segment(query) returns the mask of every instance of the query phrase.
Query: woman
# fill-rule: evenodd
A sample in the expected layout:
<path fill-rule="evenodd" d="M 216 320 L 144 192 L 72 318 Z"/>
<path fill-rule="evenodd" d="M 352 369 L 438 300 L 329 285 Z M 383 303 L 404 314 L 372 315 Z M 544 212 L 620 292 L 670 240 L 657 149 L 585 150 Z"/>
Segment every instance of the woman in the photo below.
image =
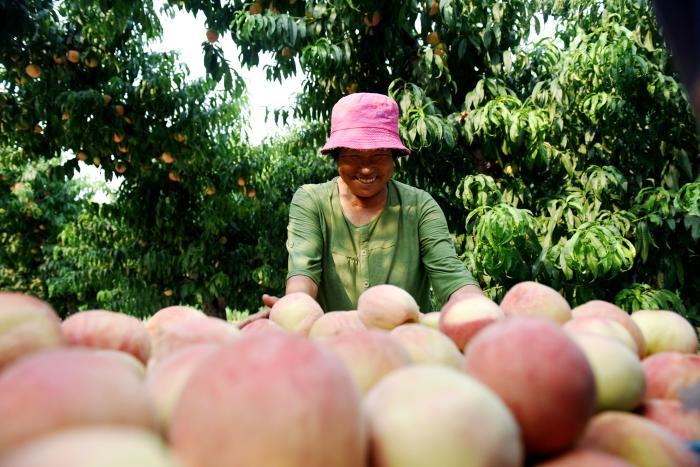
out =
<path fill-rule="evenodd" d="M 424 313 L 431 310 L 429 291 L 431 285 L 439 303 L 473 294 L 482 294 L 478 284 L 457 257 L 442 210 L 428 193 L 391 179 L 396 157 L 410 152 L 401 141 L 398 128 L 398 107 L 395 101 L 385 95 L 370 93 L 357 93 L 342 97 L 332 110 L 331 133 L 321 152 L 330 155 L 338 162 L 338 177 L 326 183 L 303 186 L 297 190 L 290 205 L 287 248 L 289 254 L 287 279 L 285 293 L 304 292 L 315 298 L 326 311 L 356 309 L 358 296 L 369 287 L 380 284 L 393 284 L 406 290 L 414 297 Z M 263 295 L 263 301 L 269 308 L 276 302 L 277 297 Z"/>

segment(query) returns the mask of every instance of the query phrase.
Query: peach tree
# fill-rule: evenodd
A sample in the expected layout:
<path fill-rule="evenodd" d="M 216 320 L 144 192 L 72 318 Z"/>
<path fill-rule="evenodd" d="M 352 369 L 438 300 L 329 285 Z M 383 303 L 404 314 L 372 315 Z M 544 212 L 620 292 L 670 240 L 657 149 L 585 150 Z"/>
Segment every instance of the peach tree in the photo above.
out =
<path fill-rule="evenodd" d="M 59 160 L 26 162 L 23 150 L 17 148 L 11 149 L 0 146 L 0 224 L 2 228 L 0 235 L 0 289 L 18 290 L 38 296 L 46 296 L 47 284 L 43 269 L 46 264 L 45 260 L 55 246 L 58 236 L 65 226 L 71 223 L 88 204 L 85 198 L 91 189 L 78 181 L 67 182 L 52 175 L 57 171 L 62 172 Z"/>
<path fill-rule="evenodd" d="M 664 308 L 678 311 L 698 322 L 697 281 L 692 280 L 692 271 L 698 266 L 697 241 L 700 237 L 700 194 L 697 127 L 684 90 L 678 79 L 648 3 L 628 1 L 613 7 L 585 1 L 572 3 L 569 9 L 552 9 L 558 21 L 555 37 L 509 51 L 502 68 L 483 78 L 466 97 L 462 113 L 453 115 L 469 144 L 476 147 L 493 169 L 465 177 L 458 190 L 468 211 L 464 259 L 479 271 L 485 283 L 499 288 L 524 275 L 537 278 L 564 290 L 575 303 L 603 296 L 630 310 L 642 308 Z M 497 203 L 483 203 L 473 195 L 485 178 L 492 182 L 487 190 Z M 518 243 L 537 246 L 529 250 Z M 512 212 L 503 212 L 505 203 Z"/>
<path fill-rule="evenodd" d="M 245 104 L 243 83 L 231 72 L 228 93 L 217 89 L 213 80 L 191 80 L 175 54 L 150 52 L 149 45 L 162 34 L 159 18 L 150 2 L 76 2 L 3 2 L 3 14 L 12 12 L 13 24 L 3 30 L 0 51 L 0 141 L 3 177 L 0 205 L 12 207 L 12 216 L 26 215 L 32 218 L 26 229 L 41 239 L 30 244 L 24 241 L 28 233 L 19 227 L 2 232 L 3 287 L 30 291 L 54 303 L 64 315 L 80 308 L 108 308 L 143 316 L 170 304 L 184 303 L 199 306 L 211 314 L 224 315 L 225 307 L 257 281 L 246 266 L 249 253 L 240 241 L 239 227 L 251 208 L 251 174 L 255 169 L 243 145 L 245 129 L 241 114 Z M 75 198 L 80 188 L 70 187 L 75 174 L 84 163 L 96 166 L 106 181 L 118 177 L 122 183 L 110 202 L 102 205 Z M 26 252 L 21 282 L 12 282 L 9 270 L 19 271 L 12 248 L 20 244 Z M 42 172 L 36 179 L 27 180 L 29 169 Z"/>

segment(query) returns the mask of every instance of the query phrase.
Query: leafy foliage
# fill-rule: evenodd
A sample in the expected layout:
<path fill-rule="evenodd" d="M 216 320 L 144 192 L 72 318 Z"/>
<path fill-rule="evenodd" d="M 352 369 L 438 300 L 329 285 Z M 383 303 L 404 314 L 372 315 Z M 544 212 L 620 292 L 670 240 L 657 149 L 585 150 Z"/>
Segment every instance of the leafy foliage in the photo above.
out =
<path fill-rule="evenodd" d="M 17 148 L 0 148 L 0 224 L 2 228 L 0 235 L 0 289 L 20 290 L 40 296 L 47 296 L 47 286 L 44 273 L 45 257 L 50 256 L 56 245 L 56 237 L 80 212 L 87 205 L 84 196 L 90 189 L 76 182 L 66 183 L 61 175 L 60 161 L 52 160 L 27 163 L 23 151 Z"/>
<path fill-rule="evenodd" d="M 107 181 L 118 175 L 122 184 L 113 202 L 106 206 L 82 206 L 79 215 L 66 216 L 63 205 L 54 205 L 46 216 L 68 219 L 50 234 L 51 249 L 38 259 L 45 289 L 36 293 L 52 301 L 63 315 L 81 308 L 109 308 L 144 316 L 167 304 L 186 303 L 199 306 L 212 314 L 223 315 L 226 304 L 235 292 L 235 273 L 239 260 L 230 251 L 238 233 L 230 221 L 248 208 L 240 206 L 249 200 L 236 180 L 249 178 L 251 168 L 241 148 L 243 125 L 239 118 L 243 104 L 241 82 L 232 94 L 222 95 L 211 81 L 187 81 L 187 70 L 176 62 L 176 55 L 147 52 L 147 40 L 161 35 L 160 23 L 151 5 L 134 2 L 89 2 L 64 1 L 55 9 L 36 10 L 31 34 L 15 37 L 1 52 L 0 78 L 4 84 L 0 105 L 1 140 L 6 147 L 21 146 L 27 161 L 52 160 L 62 155 L 58 180 L 73 176 L 83 160 L 101 168 Z M 75 203 L 66 203 L 65 208 L 74 209 Z"/>
<path fill-rule="evenodd" d="M 496 187 L 510 186 L 509 176 L 520 177 L 527 192 L 520 205 L 536 213 L 538 238 L 543 250 L 531 277 L 561 288 L 574 303 L 602 297 L 617 301 L 629 310 L 670 306 L 698 323 L 697 282 L 684 281 L 685 271 L 693 271 L 698 264 L 694 215 L 685 216 L 699 205 L 693 194 L 700 165 L 688 155 L 699 153 L 696 126 L 686 96 L 673 72 L 648 5 L 638 2 L 619 2 L 604 6 L 595 2 L 571 2 L 567 10 L 556 3 L 552 11 L 558 15 L 558 35 L 514 50 L 508 68 L 483 78 L 465 98 L 465 109 L 460 116 L 466 140 L 503 171 L 503 178 L 496 177 Z M 493 272 L 476 271 L 484 280 L 493 277 Z M 478 241 L 480 232 L 468 229 L 467 234 Z M 502 228 L 495 221 L 485 230 Z"/>
<path fill-rule="evenodd" d="M 627 310 L 632 311 L 653 309 L 672 310 L 682 314 L 686 314 L 686 310 L 680 298 L 674 293 L 665 289 L 656 290 L 646 284 L 634 284 L 633 286 L 622 290 L 615 298 L 615 303 L 619 306 Z"/>
<path fill-rule="evenodd" d="M 241 48 L 241 62 L 253 66 L 260 52 L 276 52 L 277 62 L 268 69 L 268 76 L 276 80 L 296 71 L 296 56 L 307 81 L 293 111 L 295 116 L 324 123 L 334 102 L 345 93 L 359 91 L 389 92 L 401 108 L 400 134 L 414 154 L 400 161 L 397 177 L 430 191 L 442 205 L 465 259 L 492 297 L 497 298 L 516 281 L 530 279 L 546 282 L 563 291 L 574 304 L 594 298 L 613 300 L 623 289 L 641 284 L 682 297 L 684 314 L 698 320 L 697 285 L 684 277 L 697 266 L 697 200 L 695 189 L 699 167 L 696 125 L 684 91 L 676 76 L 648 1 L 599 2 L 594 0 L 497 2 L 444 0 L 431 2 L 273 2 L 269 4 L 233 2 L 221 7 L 207 8 L 199 1 L 184 1 L 188 9 L 204 13 L 211 22 L 226 26 Z M 531 25 L 537 32 L 548 18 L 555 20 L 555 35 L 535 42 L 527 40 Z M 657 304 L 681 303 L 659 298 Z"/>

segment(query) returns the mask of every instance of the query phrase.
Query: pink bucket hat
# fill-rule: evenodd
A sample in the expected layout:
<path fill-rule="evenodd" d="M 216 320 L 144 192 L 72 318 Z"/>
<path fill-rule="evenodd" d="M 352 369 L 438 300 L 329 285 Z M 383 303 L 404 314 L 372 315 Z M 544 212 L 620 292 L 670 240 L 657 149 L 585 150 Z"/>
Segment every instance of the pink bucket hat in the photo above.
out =
<path fill-rule="evenodd" d="M 342 98 L 333 106 L 331 121 L 331 134 L 320 152 L 326 154 L 335 149 L 343 148 L 360 149 L 391 149 L 406 154 L 410 153 L 409 149 L 405 147 L 399 136 L 398 121 L 399 110 L 396 102 L 388 96 L 375 93 L 353 93 Z"/>

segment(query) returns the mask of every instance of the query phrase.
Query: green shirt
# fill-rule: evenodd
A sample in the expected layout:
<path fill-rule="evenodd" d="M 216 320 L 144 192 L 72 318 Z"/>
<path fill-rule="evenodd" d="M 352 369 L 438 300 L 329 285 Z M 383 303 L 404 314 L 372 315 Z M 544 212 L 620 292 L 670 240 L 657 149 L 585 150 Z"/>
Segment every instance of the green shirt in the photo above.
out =
<path fill-rule="evenodd" d="M 301 186 L 296 192 L 290 204 L 287 246 L 288 254 L 288 277 L 302 275 L 311 278 L 319 287 L 317 299 L 325 311 L 356 309 L 359 295 L 369 287 L 381 284 L 391 284 L 401 287 L 413 296 L 423 312 L 431 311 L 430 288 L 431 284 L 439 303 L 444 303 L 453 292 L 465 285 L 478 285 L 456 254 L 443 212 L 431 196 L 424 191 L 393 180 L 388 183 L 388 199 L 384 210 L 368 224 L 356 227 L 346 219 L 341 206 L 336 177 L 327 183 Z"/>

